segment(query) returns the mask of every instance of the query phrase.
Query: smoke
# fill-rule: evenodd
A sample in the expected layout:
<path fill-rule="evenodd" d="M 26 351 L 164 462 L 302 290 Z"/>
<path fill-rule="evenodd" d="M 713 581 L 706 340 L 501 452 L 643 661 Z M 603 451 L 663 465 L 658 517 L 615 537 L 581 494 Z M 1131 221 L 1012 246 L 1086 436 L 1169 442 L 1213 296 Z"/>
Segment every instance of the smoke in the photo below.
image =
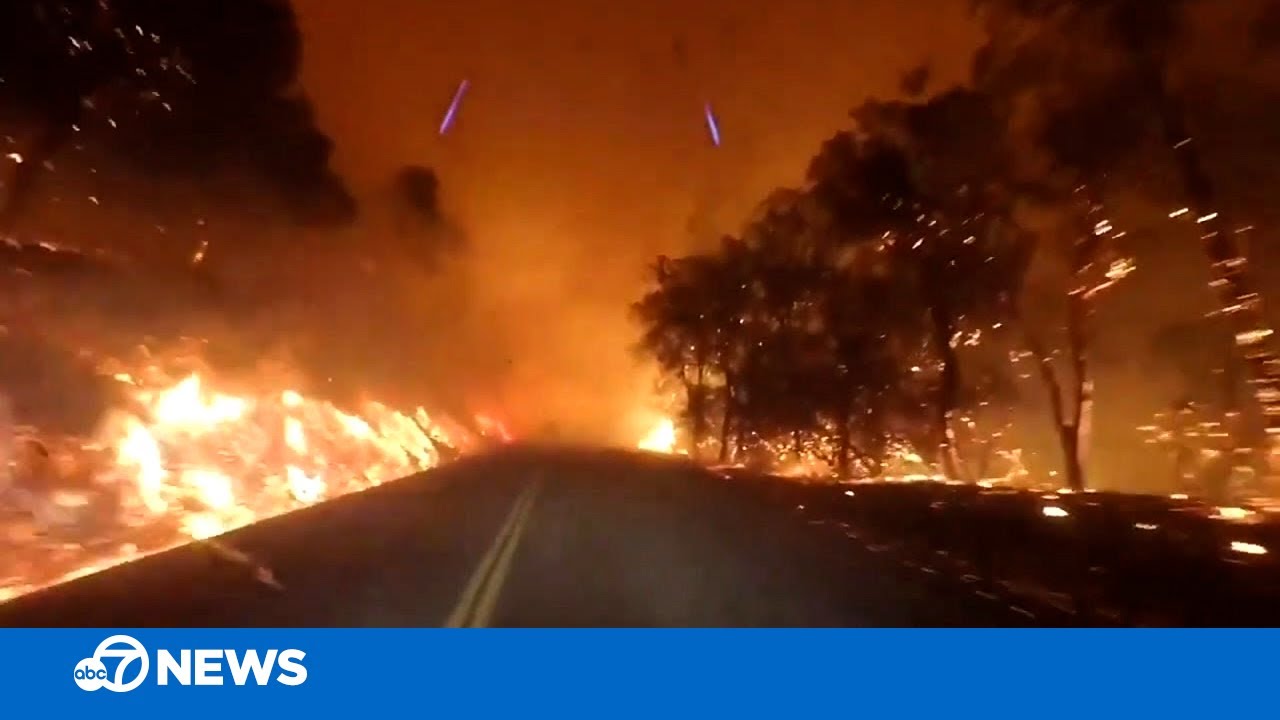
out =
<path fill-rule="evenodd" d="M 20 166 L 0 159 L 7 194 L 18 171 L 32 186 L 16 234 L 112 258 L 111 268 L 91 292 L 63 282 L 60 307 L 90 308 L 122 337 L 207 336 L 229 364 L 250 364 L 265 355 L 287 357 L 305 367 L 317 389 L 345 397 L 370 392 L 394 401 L 492 413 L 530 431 L 552 424 L 574 438 L 634 442 L 646 425 L 652 378 L 631 352 L 638 332 L 628 315 L 653 257 L 705 248 L 737 229 L 772 188 L 798 184 L 813 153 L 866 98 L 937 93 L 964 81 L 981 38 L 966 1 L 936 2 L 685 3 L 661 0 L 614 12 L 582 0 L 515 6 L 496 0 L 456 3 L 385 0 L 361 4 L 314 0 L 118 0 L 110 23 L 91 22 L 72 33 L 40 24 L 32 2 L 5 3 L 0 29 L 12 43 L 0 46 L 6 152 L 23 154 Z M 1200 314 L 1210 305 L 1193 232 L 1154 225 L 1176 194 L 1151 173 L 1134 172 L 1143 192 L 1116 196 L 1115 220 L 1147 254 L 1138 273 L 1101 307 L 1099 399 L 1101 456 L 1136 442 L 1129 429 L 1162 404 L 1173 382 L 1152 378 L 1146 330 Z M 1243 149 L 1245 136 L 1275 143 L 1275 124 L 1260 121 L 1273 95 L 1214 93 L 1224 74 L 1238 86 L 1267 87 L 1271 65 L 1255 54 L 1271 32 L 1201 3 L 1185 82 L 1204 103 L 1197 115 L 1213 160 L 1242 216 L 1268 212 L 1276 164 Z M 67 52 L 67 37 L 106 32 L 100 48 L 120 47 L 116 27 L 147 53 L 93 58 Z M 436 131 L 460 78 L 472 88 L 448 135 Z M 722 148 L 711 147 L 700 113 L 712 101 L 725 132 Z M 31 51 L 49 58 L 59 80 L 26 72 Z M 1198 288 L 1167 300 L 1168 286 Z M 98 3 L 65 0 L 82 11 Z M 1252 31 L 1261 43 L 1238 42 Z"/>
<path fill-rule="evenodd" d="M 493 411 L 532 431 L 553 423 L 564 437 L 634 443 L 651 422 L 652 378 L 631 352 L 638 332 L 627 309 L 644 291 L 645 269 L 661 252 L 674 255 L 715 243 L 722 233 L 737 231 L 756 203 L 773 187 L 798 182 L 817 142 L 847 123 L 848 110 L 869 94 L 896 93 L 902 71 L 931 58 L 934 83 L 951 83 L 963 75 L 978 32 L 967 19 L 967 0 L 920 5 L 900 2 L 686 3 L 669 0 L 628 5 L 623 13 L 583 0 L 524 5 L 487 0 L 463 4 L 383 0 L 364 6 L 318 0 L 294 0 L 304 37 L 302 84 L 315 100 L 319 125 L 335 139 L 335 164 L 362 202 L 361 231 L 376 237 L 387 225 L 374 207 L 399 169 L 410 163 L 432 168 L 440 181 L 441 205 L 465 232 L 466 246 L 413 292 L 413 306 L 441 317 L 427 333 L 404 338 L 399 351 L 430 358 L 431 370 L 492 397 Z M 435 131 L 461 78 L 470 80 L 470 91 L 447 136 Z M 715 107 L 725 141 L 718 150 L 708 140 L 701 110 L 707 101 Z"/>
<path fill-rule="evenodd" d="M 381 283 L 361 275 L 365 250 L 350 239 L 357 206 L 345 183 L 330 166 L 331 140 L 316 126 L 309 101 L 296 84 L 301 41 L 290 5 L 282 0 L 207 2 L 24 0 L 5 4 L 0 31 L 9 42 L 0 44 L 0 127 L 7 157 L 0 168 L 0 233 L 9 236 L 0 253 L 4 366 L 0 367 L 0 388 L 12 396 L 17 421 L 75 433 L 94 421 L 109 399 L 91 391 L 94 359 L 133 352 L 138 345 L 166 346 L 194 338 L 208 340 L 206 352 L 229 370 L 248 367 L 268 356 L 296 360 L 337 394 L 360 385 L 350 372 L 336 373 L 321 340 L 340 308 L 360 300 L 384 316 L 397 305 Z"/>

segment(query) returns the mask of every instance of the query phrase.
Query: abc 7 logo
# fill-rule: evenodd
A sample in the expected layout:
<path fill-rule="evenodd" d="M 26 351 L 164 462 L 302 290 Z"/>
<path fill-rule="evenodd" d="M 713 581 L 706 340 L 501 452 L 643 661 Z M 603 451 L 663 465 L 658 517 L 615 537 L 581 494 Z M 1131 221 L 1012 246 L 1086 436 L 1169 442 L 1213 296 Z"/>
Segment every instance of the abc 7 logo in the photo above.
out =
<path fill-rule="evenodd" d="M 149 672 L 149 658 L 143 646 L 135 639 L 126 635 L 114 635 L 101 642 L 97 647 L 92 657 L 86 658 L 76 664 L 74 672 L 75 683 L 84 691 L 93 691 L 103 688 L 120 693 L 131 691 L 141 685 Z M 128 668 L 133 665 L 135 661 L 141 661 L 137 673 L 130 682 L 123 682 Z M 114 677 L 107 669 L 101 658 L 119 658 L 119 664 L 115 667 Z M 126 646 L 122 648 L 112 648 L 118 644 Z"/>

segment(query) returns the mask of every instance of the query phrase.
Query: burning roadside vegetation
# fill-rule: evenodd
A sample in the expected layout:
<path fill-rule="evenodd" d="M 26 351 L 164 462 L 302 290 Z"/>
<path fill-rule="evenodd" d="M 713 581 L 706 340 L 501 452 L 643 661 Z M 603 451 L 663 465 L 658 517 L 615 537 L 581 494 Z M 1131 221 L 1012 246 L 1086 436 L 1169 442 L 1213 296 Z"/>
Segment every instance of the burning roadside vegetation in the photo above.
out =
<path fill-rule="evenodd" d="M 300 368 L 278 358 L 219 367 L 216 341 L 161 334 L 154 318 L 176 323 L 168 308 L 182 294 L 181 283 L 142 290 L 121 267 L 63 248 L 6 244 L 7 269 L 0 320 L 0 572 L 0 600 L 193 540 L 206 540 L 249 523 L 424 471 L 488 443 L 511 439 L 501 422 L 485 415 L 459 420 L 421 406 L 396 409 L 374 399 L 336 400 L 306 389 L 317 386 Z M 163 309 L 141 314 L 120 313 L 131 302 Z M 154 302 L 167 292 L 169 303 Z"/>
<path fill-rule="evenodd" d="M 443 360 L 425 368 L 428 342 L 400 354 L 385 349 L 440 323 L 421 311 L 426 286 L 440 280 L 443 315 L 458 318 L 462 292 L 450 284 L 445 263 L 466 249 L 460 232 L 439 206 L 434 171 L 414 165 L 396 179 L 394 231 L 356 223 L 363 208 L 330 162 L 334 144 L 322 131 L 299 80 L 302 41 L 291 4 L 280 0 L 186 3 L 22 1 L 4 4 L 0 18 L 0 158 L 0 600 L 195 539 L 206 541 L 245 524 L 427 470 L 488 443 L 512 438 L 491 404 L 473 407 L 469 381 L 441 382 Z"/>

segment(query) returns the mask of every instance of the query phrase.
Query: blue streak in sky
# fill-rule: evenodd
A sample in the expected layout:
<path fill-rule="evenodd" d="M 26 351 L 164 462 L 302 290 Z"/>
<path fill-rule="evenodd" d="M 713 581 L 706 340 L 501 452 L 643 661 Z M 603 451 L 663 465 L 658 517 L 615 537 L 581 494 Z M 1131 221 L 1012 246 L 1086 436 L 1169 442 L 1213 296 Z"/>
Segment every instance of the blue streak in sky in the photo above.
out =
<path fill-rule="evenodd" d="M 455 117 L 463 97 L 469 86 L 469 81 L 464 79 L 459 85 L 443 118 L 439 127 L 439 134 L 443 135 L 447 132 Z"/>
<path fill-rule="evenodd" d="M 721 136 L 716 118 L 710 103 L 709 102 L 704 105 L 704 114 L 708 130 L 713 144 L 718 148 L 721 144 Z"/>

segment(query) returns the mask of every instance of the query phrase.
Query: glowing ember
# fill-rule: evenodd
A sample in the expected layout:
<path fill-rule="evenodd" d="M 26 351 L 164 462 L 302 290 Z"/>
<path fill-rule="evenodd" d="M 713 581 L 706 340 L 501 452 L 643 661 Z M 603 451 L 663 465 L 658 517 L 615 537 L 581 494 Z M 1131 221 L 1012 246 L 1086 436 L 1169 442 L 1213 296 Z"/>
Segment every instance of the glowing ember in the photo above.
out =
<path fill-rule="evenodd" d="M 668 418 L 662 418 L 655 427 L 651 429 L 637 445 L 638 449 L 649 452 L 671 454 L 675 452 L 677 440 L 674 422 Z"/>
<path fill-rule="evenodd" d="M 8 482 L 0 482 L 0 510 L 17 510 L 35 522 L 0 571 L 0 601 L 193 540 L 205 540 L 256 521 L 422 471 L 440 464 L 441 453 L 467 450 L 475 441 L 458 425 L 437 425 L 423 408 L 406 415 L 371 401 L 355 415 L 294 390 L 222 389 L 205 374 L 193 372 L 174 380 L 159 367 L 107 371 L 123 390 L 126 400 L 104 418 L 91 439 L 51 439 L 8 425 L 0 428 L 6 447 L 35 447 L 29 458 L 12 461 Z"/>
<path fill-rule="evenodd" d="M 1248 520 L 1254 517 L 1256 513 L 1250 510 L 1239 507 L 1216 507 L 1212 518 L 1231 521 L 1243 521 Z"/>
<path fill-rule="evenodd" d="M 1268 553 L 1267 548 L 1261 545 L 1253 543 L 1240 541 L 1232 541 L 1230 544 L 1230 549 L 1235 552 L 1254 555 L 1263 555 Z"/>

